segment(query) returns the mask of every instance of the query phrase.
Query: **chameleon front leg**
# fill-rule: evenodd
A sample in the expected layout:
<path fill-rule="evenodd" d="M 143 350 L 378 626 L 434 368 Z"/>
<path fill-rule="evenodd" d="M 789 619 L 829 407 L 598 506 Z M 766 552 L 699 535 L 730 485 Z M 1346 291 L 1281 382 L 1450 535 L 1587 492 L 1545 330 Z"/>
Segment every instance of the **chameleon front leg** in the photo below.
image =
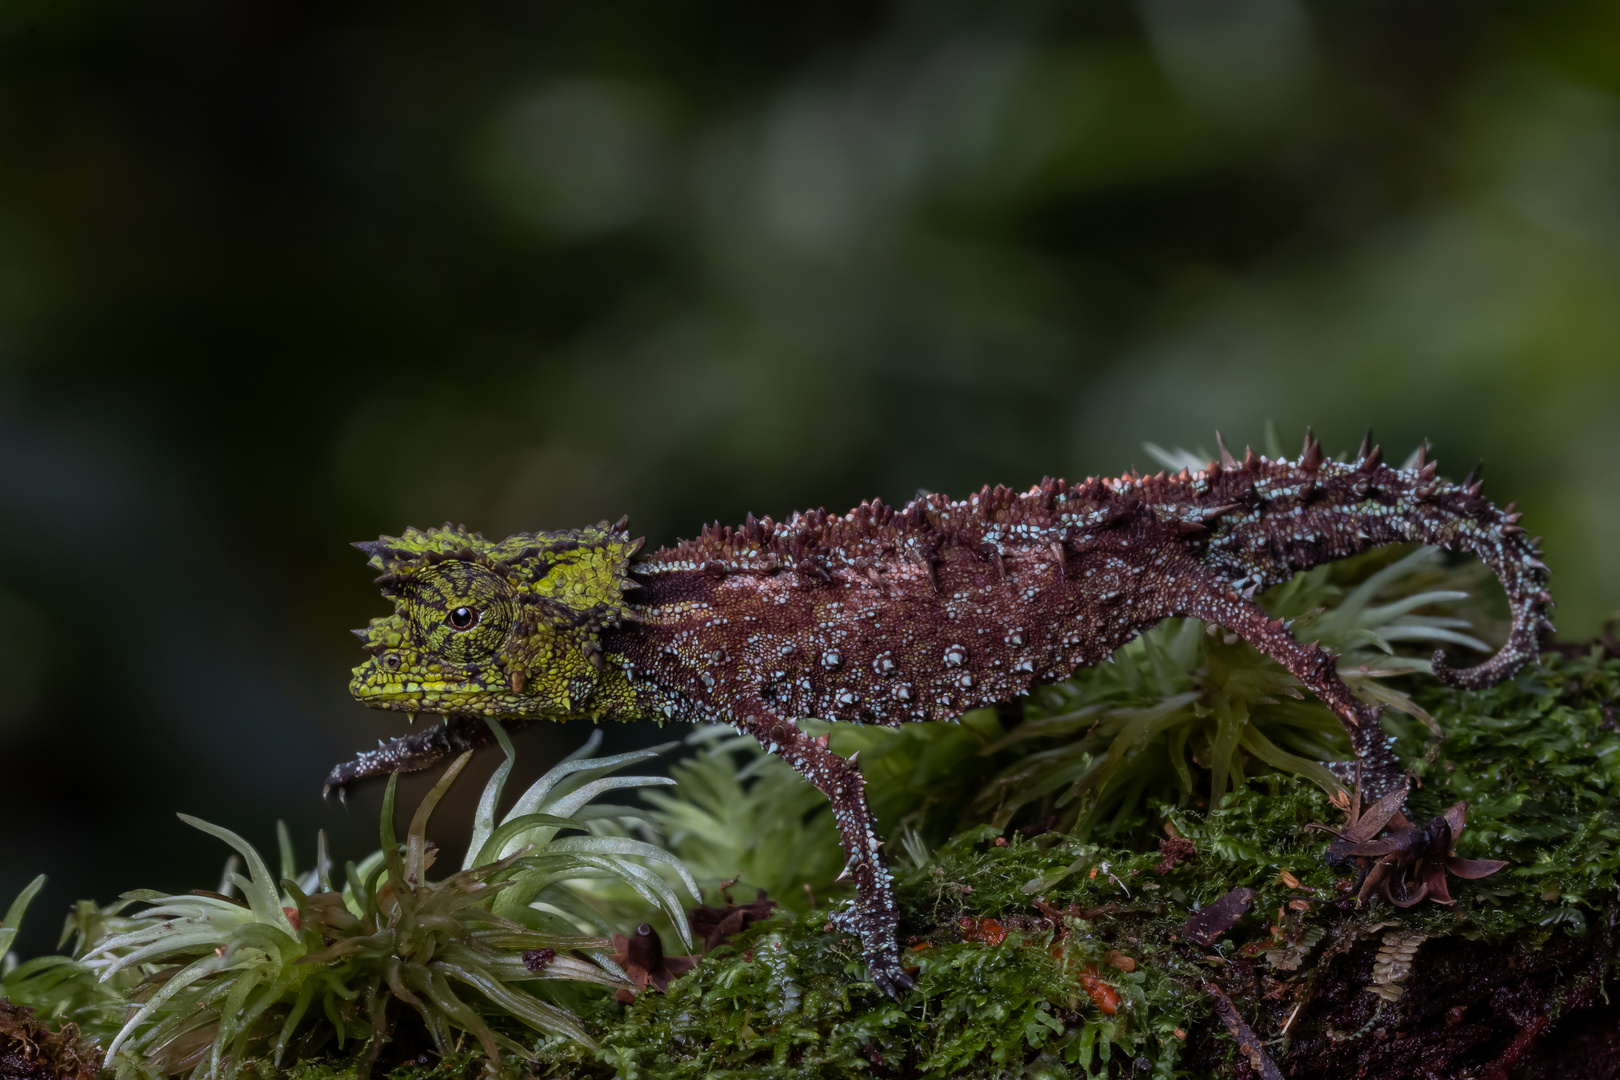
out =
<path fill-rule="evenodd" d="M 811 738 L 790 720 L 781 719 L 761 707 L 737 720 L 741 729 L 754 736 L 767 751 L 778 755 L 825 795 L 831 803 L 846 860 L 845 876 L 853 877 L 857 893 L 851 909 L 833 916 L 833 923 L 860 936 L 870 981 L 891 997 L 914 983 L 899 965 L 897 933 L 898 914 L 890 875 L 882 856 L 874 818 L 864 793 L 864 778 L 855 764 L 828 749 L 825 738 Z"/>
<path fill-rule="evenodd" d="M 1282 665 L 1336 713 L 1349 734 L 1360 770 L 1362 789 L 1375 798 L 1400 785 L 1404 772 L 1393 754 L 1378 720 L 1380 707 L 1360 701 L 1338 676 L 1335 658 L 1316 644 L 1304 645 L 1292 636 L 1281 619 L 1272 619 L 1260 606 L 1236 593 L 1225 579 L 1200 564 L 1190 563 L 1170 578 L 1165 615 L 1189 615 L 1224 627 Z M 1336 775 L 1347 781 L 1356 763 L 1329 765 Z"/>
<path fill-rule="evenodd" d="M 354 759 L 333 768 L 325 782 L 323 796 L 336 789 L 341 797 L 348 786 L 361 780 L 392 773 L 420 771 L 461 753 L 494 742 L 494 735 L 482 716 L 448 716 L 442 723 L 380 744 L 376 750 L 364 752 Z M 502 719 L 502 724 L 510 730 L 527 725 L 527 718 Z"/>

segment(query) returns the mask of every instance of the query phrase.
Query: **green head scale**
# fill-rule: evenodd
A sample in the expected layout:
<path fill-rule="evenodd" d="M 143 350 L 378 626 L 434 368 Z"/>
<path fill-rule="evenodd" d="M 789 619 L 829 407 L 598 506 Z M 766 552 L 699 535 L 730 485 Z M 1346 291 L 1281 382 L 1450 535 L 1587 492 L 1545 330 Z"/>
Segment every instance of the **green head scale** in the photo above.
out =
<path fill-rule="evenodd" d="M 566 716 L 584 713 L 598 684 L 603 662 L 602 631 L 630 619 L 623 596 L 637 585 L 628 576 L 629 562 L 643 541 L 629 538 L 624 520 L 579 530 L 518 534 L 496 543 L 451 524 L 357 544 L 380 574 L 376 580 L 396 610 L 355 632 L 372 658 L 353 670 L 350 693 L 369 706 L 399 711 L 502 717 Z"/>

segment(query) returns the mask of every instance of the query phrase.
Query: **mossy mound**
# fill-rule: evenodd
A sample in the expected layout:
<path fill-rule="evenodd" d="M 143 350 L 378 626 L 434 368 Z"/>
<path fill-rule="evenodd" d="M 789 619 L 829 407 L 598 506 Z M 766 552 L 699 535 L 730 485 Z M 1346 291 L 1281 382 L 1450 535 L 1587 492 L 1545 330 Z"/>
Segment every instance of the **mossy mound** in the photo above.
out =
<path fill-rule="evenodd" d="M 1617 874 L 1620 870 L 1620 735 L 1615 718 L 1620 662 L 1562 658 L 1485 694 L 1422 690 L 1418 699 L 1445 732 L 1439 752 L 1420 765 L 1410 807 L 1419 822 L 1464 798 L 1470 815 L 1458 854 L 1510 858 L 1512 867 L 1484 880 L 1458 883 L 1454 908 L 1427 903 L 1401 911 L 1380 900 L 1356 910 L 1349 874 L 1322 861 L 1327 838 L 1305 826 L 1343 820 L 1322 790 L 1296 778 L 1273 774 L 1209 811 L 1159 806 L 1102 845 L 1051 832 L 1033 836 L 982 826 L 959 833 L 916 866 L 899 857 L 898 890 L 918 988 L 894 1002 L 862 983 L 858 948 L 818 910 L 762 922 L 713 953 L 665 994 L 644 994 L 627 1007 L 601 1001 L 586 1018 L 601 1054 L 555 1040 L 540 1048 L 542 1076 L 650 1078 L 1036 1077 L 1244 1075 L 1250 1066 L 1211 1009 L 1211 985 L 1227 993 L 1284 1073 L 1313 1076 L 1330 1067 L 1383 1076 L 1448 1075 L 1513 1063 L 1521 1076 L 1560 1053 L 1620 1056 L 1602 988 L 1616 973 Z M 1250 912 L 1207 948 L 1184 941 L 1184 926 L 1195 909 L 1245 886 L 1256 893 Z M 1172 866 L 1158 849 L 1168 821 L 1197 854 Z"/>

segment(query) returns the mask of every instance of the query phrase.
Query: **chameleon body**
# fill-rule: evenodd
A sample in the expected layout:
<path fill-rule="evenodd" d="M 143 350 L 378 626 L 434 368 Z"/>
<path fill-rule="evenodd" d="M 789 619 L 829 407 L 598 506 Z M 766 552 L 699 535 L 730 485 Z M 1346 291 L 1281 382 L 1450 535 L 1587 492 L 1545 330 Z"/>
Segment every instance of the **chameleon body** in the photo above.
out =
<path fill-rule="evenodd" d="M 1546 568 L 1512 514 L 1480 497 L 1478 484 L 1444 482 L 1433 464 L 1391 469 L 1368 447 L 1350 464 L 1328 460 L 1309 438 L 1298 461 L 1229 455 L 1198 472 L 1043 482 L 1024 492 L 989 486 L 962 502 L 931 494 L 897 510 L 873 500 L 841 516 L 820 511 L 705 528 L 697 538 L 645 555 L 621 523 L 568 532 L 521 534 L 496 543 L 451 525 L 362 544 L 397 610 L 358 632 L 373 657 L 354 672 L 353 696 L 374 707 L 446 714 L 444 725 L 393 742 L 333 771 L 328 788 L 394 770 L 422 768 L 491 738 L 484 716 L 515 724 L 542 717 L 732 722 L 789 763 L 831 799 L 857 897 L 839 924 L 861 935 L 872 981 L 890 993 L 910 982 L 898 965 L 894 897 L 859 769 L 795 726 L 801 717 L 880 724 L 953 719 L 972 708 L 1009 700 L 1094 663 L 1167 616 L 1194 616 L 1225 627 L 1281 663 L 1339 715 L 1354 743 L 1364 789 L 1376 795 L 1396 785 L 1401 776 L 1372 706 L 1358 701 L 1338 677 L 1332 655 L 1299 642 L 1251 600 L 1255 592 L 1313 566 L 1388 543 L 1417 542 L 1474 554 L 1490 565 L 1505 586 L 1514 618 L 1503 650 L 1477 667 L 1455 671 L 1437 651 L 1433 671 L 1446 684 L 1472 688 L 1493 684 L 1536 655 L 1547 622 Z"/>

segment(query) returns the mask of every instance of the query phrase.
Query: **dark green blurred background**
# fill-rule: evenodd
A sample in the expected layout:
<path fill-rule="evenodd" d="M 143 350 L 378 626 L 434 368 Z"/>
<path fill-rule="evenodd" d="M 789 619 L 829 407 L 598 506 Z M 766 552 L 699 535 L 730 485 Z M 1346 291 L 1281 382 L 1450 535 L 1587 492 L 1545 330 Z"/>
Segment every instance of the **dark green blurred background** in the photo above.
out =
<path fill-rule="evenodd" d="M 374 846 L 375 790 L 348 815 L 316 798 L 326 767 L 401 724 L 349 702 L 344 683 L 360 654 L 346 631 L 385 609 L 349 541 L 450 519 L 495 534 L 629 515 L 654 544 L 693 532 L 703 521 L 1002 483 L 1156 466 L 1140 444 L 1210 448 L 1214 429 L 1261 446 L 1269 419 L 1291 453 L 1307 423 L 1342 450 L 1372 425 L 1397 461 L 1427 435 L 1453 478 L 1485 459 L 1488 495 L 1520 502 L 1532 532 L 1545 534 L 1565 638 L 1590 636 L 1620 599 L 1620 5 L 1388 0 L 1152 0 L 1082 3 L 705 4 L 540 0 L 472 4 L 6 0 L 0 27 L 0 902 L 40 870 L 52 875 L 22 939 L 25 954 L 49 947 L 68 901 L 138 887 L 212 887 L 224 850 L 174 820 L 185 809 L 271 845 L 278 815 L 306 847 L 320 825 L 349 858 Z M 531 775 L 585 735 L 552 730 L 519 741 Z"/>

